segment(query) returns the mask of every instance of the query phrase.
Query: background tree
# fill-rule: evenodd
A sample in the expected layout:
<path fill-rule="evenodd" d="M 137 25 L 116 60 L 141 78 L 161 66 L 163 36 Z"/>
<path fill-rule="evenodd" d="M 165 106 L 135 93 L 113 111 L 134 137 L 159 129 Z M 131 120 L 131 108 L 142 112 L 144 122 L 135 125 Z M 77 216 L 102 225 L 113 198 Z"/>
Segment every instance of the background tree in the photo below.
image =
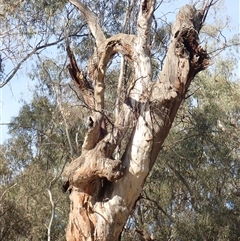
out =
<path fill-rule="evenodd" d="M 66 135 L 64 122 L 59 109 L 56 110 L 56 106 L 54 102 L 51 103 L 45 96 L 40 96 L 36 94 L 32 102 L 28 104 L 24 104 L 17 118 L 13 118 L 10 128 L 10 133 L 12 136 L 5 145 L 5 149 L 2 153 L 5 160 L 9 163 L 7 166 L 10 170 L 11 176 L 2 182 L 1 187 L 2 192 L 1 233 L 1 240 L 65 240 L 64 236 L 66 221 L 66 216 L 68 212 L 68 203 L 66 197 L 60 192 L 61 188 L 61 174 L 64 166 L 70 157 L 68 142 Z"/>

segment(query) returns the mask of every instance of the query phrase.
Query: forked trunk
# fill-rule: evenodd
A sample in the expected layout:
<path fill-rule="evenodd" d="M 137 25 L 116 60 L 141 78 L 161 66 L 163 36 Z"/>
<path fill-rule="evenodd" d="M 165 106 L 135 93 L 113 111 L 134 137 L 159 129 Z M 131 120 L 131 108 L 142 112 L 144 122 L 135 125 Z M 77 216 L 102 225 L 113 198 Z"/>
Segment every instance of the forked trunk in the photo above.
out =
<path fill-rule="evenodd" d="M 84 141 L 81 156 L 72 162 L 65 170 L 64 175 L 67 180 L 65 186 L 70 192 L 71 206 L 67 231 L 67 241 L 117 241 L 126 222 L 140 194 L 145 181 L 157 157 L 159 151 L 169 131 L 180 104 L 192 80 L 197 73 L 207 67 L 209 63 L 207 53 L 199 46 L 198 33 L 202 25 L 202 20 L 206 10 L 198 11 L 192 6 L 187 5 L 181 9 L 172 28 L 171 41 L 163 69 L 157 81 L 153 82 L 152 77 L 150 46 L 151 22 L 155 4 L 154 0 L 143 0 L 140 7 L 138 22 L 137 35 L 119 34 L 106 39 L 98 24 L 96 19 L 87 7 L 77 0 L 69 0 L 83 13 L 96 41 L 96 50 L 88 66 L 89 75 L 94 83 L 94 89 L 78 68 L 73 53 L 68 45 L 68 54 L 71 62 L 69 69 L 72 77 L 78 85 L 84 100 L 92 111 L 88 121 L 89 129 Z M 107 64 L 117 52 L 121 53 L 132 65 L 134 69 L 134 79 L 125 95 L 125 99 L 121 106 L 118 101 L 118 113 L 111 130 L 107 132 L 104 124 L 107 118 L 104 114 L 104 78 Z M 113 158 L 113 152 L 120 144 L 127 131 L 131 133 L 123 155 L 118 161 Z"/>

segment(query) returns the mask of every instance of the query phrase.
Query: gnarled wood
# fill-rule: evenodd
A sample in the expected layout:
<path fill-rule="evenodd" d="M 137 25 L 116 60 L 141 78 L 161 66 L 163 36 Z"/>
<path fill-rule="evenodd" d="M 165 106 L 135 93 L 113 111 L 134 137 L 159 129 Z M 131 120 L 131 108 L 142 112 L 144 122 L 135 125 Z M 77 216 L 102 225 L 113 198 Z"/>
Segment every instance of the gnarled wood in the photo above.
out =
<path fill-rule="evenodd" d="M 164 141 L 169 131 L 180 104 L 192 80 L 197 73 L 209 65 L 207 53 L 199 46 L 198 33 L 202 24 L 203 11 L 197 11 L 194 7 L 187 5 L 181 9 L 172 28 L 171 42 L 161 74 L 156 82 L 152 82 L 152 72 L 150 50 L 150 29 L 155 0 L 142 0 L 139 13 L 137 35 L 118 34 L 108 39 L 104 39 L 98 25 L 94 26 L 96 20 L 92 15 L 88 17 L 81 2 L 77 0 L 69 0 L 76 4 L 85 17 L 96 40 L 97 46 L 92 59 L 94 64 L 88 66 L 90 77 L 95 82 L 94 89 L 95 112 L 89 119 L 89 129 L 84 142 L 81 156 L 72 162 L 65 170 L 64 175 L 68 181 L 70 193 L 71 207 L 67 232 L 67 241 L 88 241 L 118 241 L 122 229 L 139 196 L 147 176 L 153 165 Z M 102 136 L 100 134 L 104 108 L 104 80 L 107 64 L 118 51 L 133 63 L 135 79 L 126 94 L 126 98 L 121 107 L 111 131 Z M 115 149 L 121 142 L 130 126 L 132 127 L 131 136 L 121 160 L 114 160 L 112 156 Z M 87 9 L 87 13 L 91 10 Z"/>

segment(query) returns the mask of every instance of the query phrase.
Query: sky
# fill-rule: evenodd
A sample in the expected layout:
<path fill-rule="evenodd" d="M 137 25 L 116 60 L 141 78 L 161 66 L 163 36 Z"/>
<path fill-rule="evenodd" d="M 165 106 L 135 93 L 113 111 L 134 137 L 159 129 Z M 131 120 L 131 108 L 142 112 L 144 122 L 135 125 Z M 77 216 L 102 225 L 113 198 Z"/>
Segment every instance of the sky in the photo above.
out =
<path fill-rule="evenodd" d="M 9 84 L 0 89 L 0 124 L 1 122 L 0 129 L 0 145 L 9 137 L 7 133 L 8 131 L 7 127 L 7 123 L 10 123 L 12 117 L 17 116 L 21 106 L 22 106 L 24 100 L 28 102 L 31 100 L 31 95 L 34 83 L 23 73 L 30 69 L 31 63 L 29 66 L 25 66 L 20 72 L 20 73 L 11 80 Z M 240 0 L 225 0 L 225 6 L 222 11 L 220 15 L 228 15 L 231 21 L 231 25 L 240 32 Z M 160 7 L 159 11 L 166 14 L 166 6 L 169 10 L 169 16 L 174 17 L 178 11 L 180 7 L 189 1 L 176 0 L 170 4 L 166 5 L 164 9 Z M 239 64 L 239 70 L 240 68 L 240 62 Z M 240 78 L 240 71 L 239 73 L 238 73 Z"/>

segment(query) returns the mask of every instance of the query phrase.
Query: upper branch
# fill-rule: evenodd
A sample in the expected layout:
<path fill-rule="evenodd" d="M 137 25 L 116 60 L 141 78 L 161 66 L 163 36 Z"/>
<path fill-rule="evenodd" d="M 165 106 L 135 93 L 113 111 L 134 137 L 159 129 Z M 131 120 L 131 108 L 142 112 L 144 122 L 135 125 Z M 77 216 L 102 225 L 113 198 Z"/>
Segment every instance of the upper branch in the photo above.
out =
<path fill-rule="evenodd" d="M 71 49 L 70 48 L 68 41 L 66 44 L 67 44 L 66 48 L 68 56 L 70 60 L 70 64 L 66 67 L 68 67 L 68 70 L 72 78 L 75 82 L 80 90 L 83 98 L 85 102 L 89 108 L 94 108 L 93 89 L 92 87 L 86 78 L 81 70 L 79 70 L 75 57 Z"/>
<path fill-rule="evenodd" d="M 151 94 L 151 105 L 154 124 L 154 142 L 151 160 L 156 160 L 157 155 L 170 129 L 179 107 L 189 87 L 191 82 L 196 75 L 198 73 L 208 67 L 210 61 L 207 52 L 200 46 L 198 33 L 200 29 L 203 18 L 202 10 L 196 10 L 192 5 L 186 5 L 181 8 L 172 27 L 171 36 L 171 40 L 162 70 L 158 79 L 154 84 Z"/>
<path fill-rule="evenodd" d="M 142 0 L 139 13 L 138 22 L 138 26 L 137 33 L 139 38 L 140 36 L 143 42 L 141 43 L 144 45 L 146 45 L 150 43 L 150 34 L 152 18 L 152 13 L 153 15 L 156 0 Z"/>
<path fill-rule="evenodd" d="M 88 25 L 90 29 L 92 34 L 94 37 L 95 38 L 97 47 L 99 47 L 102 42 L 106 39 L 104 34 L 101 28 L 98 23 L 97 19 L 87 6 L 83 4 L 80 0 L 69 0 L 69 2 L 71 2 L 73 4 L 80 10 L 84 17 L 87 22 Z"/>
<path fill-rule="evenodd" d="M 105 71 L 107 64 L 112 58 L 115 54 L 119 52 L 123 55 L 129 60 L 132 61 L 133 50 L 132 47 L 133 44 L 135 39 L 135 35 L 129 35 L 121 33 L 119 34 L 117 34 L 107 39 L 104 44 L 104 50 L 101 55 L 101 57 L 99 63 L 99 70 Z"/>

